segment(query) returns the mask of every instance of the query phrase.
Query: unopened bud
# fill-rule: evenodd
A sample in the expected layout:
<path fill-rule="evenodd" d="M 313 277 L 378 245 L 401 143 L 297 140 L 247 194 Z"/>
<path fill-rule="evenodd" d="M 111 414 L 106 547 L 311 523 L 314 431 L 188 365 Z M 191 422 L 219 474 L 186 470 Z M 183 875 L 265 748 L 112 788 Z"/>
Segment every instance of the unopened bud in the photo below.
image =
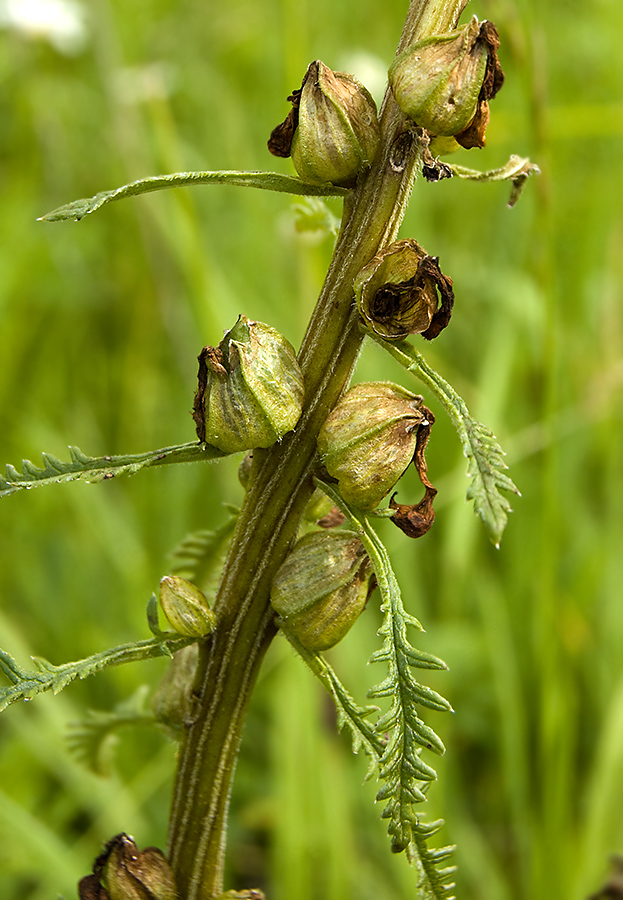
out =
<path fill-rule="evenodd" d="M 151 708 L 158 722 L 171 731 L 175 736 L 180 736 L 184 726 L 189 719 L 193 685 L 197 667 L 198 655 L 198 643 L 193 643 L 173 653 L 171 660 L 151 700 Z"/>
<path fill-rule="evenodd" d="M 275 128 L 268 143 L 269 152 L 282 157 L 291 156 L 298 175 L 308 181 L 353 186 L 358 175 L 370 166 L 376 154 L 380 136 L 376 105 L 366 88 L 351 76 L 341 72 L 334 72 L 320 61 L 315 61 L 309 66 L 301 87 L 288 98 L 294 105 L 285 122 Z"/>
<path fill-rule="evenodd" d="M 372 259 L 357 276 L 354 282 L 354 290 L 359 311 L 367 326 L 375 333 L 389 340 L 404 339 L 408 334 L 421 333 L 423 337 L 430 339 L 437 336 L 450 320 L 454 299 L 451 279 L 442 274 L 436 258 L 428 256 L 423 248 L 414 240 L 403 240 L 393 244 Z M 441 298 L 438 310 L 438 290 Z"/>
<path fill-rule="evenodd" d="M 217 347 L 205 347 L 199 357 L 198 389 L 195 397 L 193 413 L 199 439 L 229 453 L 263 447 L 270 447 L 295 427 L 301 413 L 304 394 L 303 378 L 293 346 L 278 332 L 270 326 L 241 317 Z"/>
<path fill-rule="evenodd" d="M 489 116 L 487 101 L 497 93 L 503 82 L 503 74 L 497 58 L 498 34 L 492 22 L 480 22 L 474 16 L 469 23 L 456 31 L 430 37 L 417 42 L 400 54 L 390 66 L 389 79 L 396 101 L 406 115 L 434 135 L 444 137 L 455 136 L 458 143 L 465 147 L 484 146 L 484 132 Z"/>
<path fill-rule="evenodd" d="M 271 604 L 280 617 L 282 627 L 292 633 L 306 648 L 317 651 L 328 649 L 342 640 L 363 610 L 371 589 L 371 564 L 362 543 L 354 532 L 332 531 L 313 532 L 301 538 L 276 574 L 271 590 Z"/>
<path fill-rule="evenodd" d="M 393 488 L 413 459 L 417 443 L 417 428 L 426 421 L 421 408 L 422 398 L 389 381 L 357 384 L 342 397 L 321 428 L 318 438 L 318 449 L 328 473 L 337 480 L 340 493 L 345 501 L 362 510 L 374 509 Z"/>
<path fill-rule="evenodd" d="M 193 584 L 180 576 L 166 576 L 161 579 L 159 593 L 159 599 L 164 614 L 172 628 L 180 634 L 195 637 L 200 637 L 211 633 L 215 629 L 216 619 L 203 592 Z"/>

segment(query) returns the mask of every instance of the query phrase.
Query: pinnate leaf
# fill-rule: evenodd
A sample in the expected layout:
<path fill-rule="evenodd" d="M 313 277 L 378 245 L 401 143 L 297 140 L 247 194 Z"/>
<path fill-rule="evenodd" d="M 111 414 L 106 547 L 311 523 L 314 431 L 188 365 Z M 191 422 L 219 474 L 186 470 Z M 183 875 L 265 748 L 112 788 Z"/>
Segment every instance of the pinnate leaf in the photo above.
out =
<path fill-rule="evenodd" d="M 321 487 L 343 512 L 350 527 L 358 533 L 369 555 L 382 598 L 381 610 L 385 615 L 379 634 L 383 639 L 382 649 L 374 654 L 371 661 L 387 663 L 388 676 L 369 692 L 369 696 L 391 698 L 390 708 L 376 721 L 375 730 L 382 743 L 381 747 L 370 744 L 378 756 L 378 777 L 383 783 L 377 794 L 377 800 L 384 803 L 382 818 L 387 819 L 393 850 L 397 852 L 404 850 L 419 871 L 423 895 L 437 900 L 450 900 L 452 885 L 446 880 L 452 869 L 440 869 L 426 843 L 428 833 L 435 833 L 438 827 L 425 826 L 416 810 L 416 805 L 424 801 L 428 784 L 436 778 L 436 772 L 420 757 L 424 748 L 439 754 L 446 752 L 443 743 L 418 712 L 421 706 L 450 711 L 451 705 L 437 693 L 417 682 L 410 667 L 432 668 L 447 668 L 443 662 L 429 655 L 422 655 L 408 642 L 407 625 L 422 630 L 419 622 L 404 610 L 399 587 L 386 551 L 365 515 L 348 506 L 333 486 L 320 483 Z M 446 860 L 448 847 L 441 857 Z"/>
<path fill-rule="evenodd" d="M 473 501 L 476 514 L 480 517 L 492 542 L 498 547 L 507 522 L 511 508 L 508 498 L 500 492 L 505 491 L 519 495 L 518 489 L 506 472 L 507 467 L 504 461 L 504 453 L 492 432 L 470 414 L 464 401 L 450 385 L 428 365 L 421 354 L 407 341 L 391 344 L 371 334 L 374 340 L 382 346 L 406 369 L 418 377 L 437 397 L 448 413 L 457 431 L 468 461 L 467 470 L 470 481 L 466 497 Z"/>
<path fill-rule="evenodd" d="M 0 712 L 12 703 L 31 699 L 39 693 L 49 691 L 56 694 L 77 678 L 84 679 L 106 668 L 132 662 L 172 655 L 176 651 L 189 644 L 195 642 L 196 638 L 184 637 L 169 633 L 145 640 L 117 646 L 78 661 L 66 663 L 57 666 L 39 657 L 33 657 L 36 668 L 32 670 L 25 669 L 7 652 L 0 648 L 0 671 L 11 684 L 0 688 Z"/>
<path fill-rule="evenodd" d="M 39 467 L 28 460 L 23 460 L 21 472 L 11 465 L 7 465 L 4 477 L 0 476 L 0 497 L 7 496 L 21 490 L 27 490 L 39 486 L 77 481 L 97 482 L 110 479 L 121 474 L 133 474 L 143 468 L 171 464 L 214 460 L 223 457 L 225 453 L 208 444 L 201 444 L 196 441 L 135 455 L 92 457 L 86 455 L 78 447 L 69 447 L 71 461 L 62 461 L 47 453 L 42 454 L 43 466 Z"/>

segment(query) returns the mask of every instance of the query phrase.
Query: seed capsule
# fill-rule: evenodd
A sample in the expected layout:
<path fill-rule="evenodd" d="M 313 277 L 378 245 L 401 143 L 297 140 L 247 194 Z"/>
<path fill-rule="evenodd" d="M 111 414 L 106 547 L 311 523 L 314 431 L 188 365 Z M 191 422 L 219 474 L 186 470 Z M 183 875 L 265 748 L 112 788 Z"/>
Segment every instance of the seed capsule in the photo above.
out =
<path fill-rule="evenodd" d="M 332 531 L 313 532 L 301 538 L 278 571 L 271 588 L 271 604 L 280 617 L 282 627 L 294 634 L 303 646 L 316 651 L 328 649 L 342 640 L 363 610 L 371 589 L 371 564 L 362 543 L 353 531 Z"/>
<path fill-rule="evenodd" d="M 389 80 L 397 102 L 405 114 L 434 135 L 440 137 L 456 136 L 456 140 L 464 147 L 484 146 L 484 132 L 489 116 L 487 101 L 495 95 L 501 86 L 504 77 L 497 58 L 498 36 L 494 25 L 489 22 L 480 22 L 474 16 L 469 23 L 456 31 L 430 37 L 416 43 L 401 53 L 393 62 L 389 71 Z"/>
<path fill-rule="evenodd" d="M 111 900 L 175 900 L 179 900 L 172 871 L 164 855 L 158 848 L 148 847 L 139 852 L 134 840 L 125 834 L 119 834 L 108 843 L 103 854 L 96 860 L 94 871 Z"/>
<path fill-rule="evenodd" d="M 372 259 L 356 277 L 353 286 L 359 311 L 367 326 L 375 333 L 388 340 L 404 339 L 408 334 L 421 333 L 427 340 L 436 337 L 450 321 L 454 298 L 451 279 L 443 275 L 439 268 L 438 259 L 429 256 L 415 240 L 403 240 L 394 243 Z M 438 290 L 441 298 L 438 310 Z"/>
<path fill-rule="evenodd" d="M 199 637 L 209 634 L 215 629 L 216 619 L 205 595 L 192 583 L 178 576 L 166 576 L 161 579 L 159 593 L 159 599 L 163 612 L 172 628 L 178 633 L 189 636 Z"/>
<path fill-rule="evenodd" d="M 318 435 L 318 449 L 328 473 L 338 481 L 339 490 L 344 500 L 361 509 L 368 510 L 375 508 L 395 485 L 412 461 L 416 448 L 418 427 L 425 422 L 425 416 L 421 409 L 422 397 L 411 393 L 399 386 L 388 382 L 374 382 L 355 385 L 343 396 L 325 422 Z"/>
<path fill-rule="evenodd" d="M 380 136 L 376 105 L 372 97 L 363 85 L 346 73 L 334 72 L 318 60 L 310 64 L 300 90 L 295 91 L 288 99 L 293 103 L 293 107 L 285 121 L 274 129 L 267 146 L 272 154 L 284 157 L 290 156 L 300 177 L 308 181 L 353 186 L 358 174 L 370 166 L 376 154 Z"/>
<path fill-rule="evenodd" d="M 235 326 L 227 333 L 218 347 L 205 347 L 199 357 L 198 389 L 195 397 L 193 413 L 199 439 L 230 453 L 262 447 L 270 447 L 296 426 L 301 413 L 304 394 L 303 378 L 293 347 L 281 334 L 271 327 L 241 316 Z"/>

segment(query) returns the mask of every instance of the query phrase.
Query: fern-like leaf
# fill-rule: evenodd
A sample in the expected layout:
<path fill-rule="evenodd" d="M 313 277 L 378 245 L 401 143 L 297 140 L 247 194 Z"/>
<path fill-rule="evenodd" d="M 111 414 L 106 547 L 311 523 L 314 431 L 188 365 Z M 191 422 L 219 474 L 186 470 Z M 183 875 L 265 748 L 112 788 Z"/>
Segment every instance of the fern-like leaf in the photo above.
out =
<path fill-rule="evenodd" d="M 78 661 L 66 663 L 56 666 L 44 659 L 32 656 L 36 669 L 28 670 L 20 666 L 10 654 L 0 648 L 0 672 L 12 683 L 7 687 L 0 687 L 0 712 L 12 703 L 29 700 L 39 693 L 49 691 L 55 694 L 59 692 L 76 679 L 83 679 L 107 668 L 127 663 L 172 655 L 176 651 L 196 641 L 195 637 L 184 637 L 169 633 L 163 633 L 150 639 L 119 645 Z"/>
<path fill-rule="evenodd" d="M 464 401 L 450 385 L 428 365 L 421 354 L 409 343 L 405 341 L 392 344 L 371 334 L 373 338 L 391 354 L 403 367 L 414 374 L 437 396 L 449 415 L 459 435 L 468 464 L 467 470 L 470 481 L 466 497 L 474 502 L 474 510 L 481 519 L 492 542 L 498 547 L 511 510 L 510 502 L 501 492 L 521 493 L 506 473 L 507 467 L 504 461 L 504 453 L 492 432 L 470 414 Z"/>
<path fill-rule="evenodd" d="M 214 460 L 226 456 L 224 452 L 208 444 L 201 444 L 196 441 L 135 455 L 92 457 L 86 455 L 77 447 L 69 447 L 71 460 L 66 463 L 47 453 L 42 453 L 43 467 L 39 467 L 28 460 L 23 460 L 21 472 L 11 465 L 7 465 L 4 477 L 0 476 L 0 497 L 7 496 L 21 490 L 28 490 L 39 486 L 77 481 L 97 482 L 110 479 L 120 474 L 133 474 L 143 468 L 172 464 Z"/>
<path fill-rule="evenodd" d="M 414 808 L 424 800 L 428 784 L 436 778 L 436 772 L 420 756 L 424 748 L 440 754 L 446 752 L 443 744 L 433 730 L 424 722 L 419 713 L 420 706 L 451 711 L 451 706 L 442 696 L 417 682 L 411 672 L 412 667 L 446 669 L 444 662 L 428 654 L 422 655 L 408 642 L 407 626 L 421 629 L 421 624 L 404 610 L 398 584 L 385 549 L 364 515 L 348 506 L 333 486 L 321 484 L 322 488 L 343 511 L 349 524 L 359 535 L 369 555 L 382 597 L 381 609 L 385 617 L 379 633 L 383 638 L 382 648 L 373 655 L 371 662 L 385 662 L 389 669 L 387 678 L 369 692 L 371 698 L 390 697 L 390 709 L 376 721 L 375 732 L 384 744 L 379 760 L 378 775 L 383 784 L 376 797 L 385 804 L 381 817 L 387 819 L 394 852 L 406 850 L 410 859 L 416 863 L 421 877 L 423 894 L 435 900 L 449 900 L 451 887 L 447 880 L 447 870 L 437 868 L 433 851 L 428 849 L 425 838 L 439 829 L 422 823 Z"/>
<path fill-rule="evenodd" d="M 370 761 L 366 779 L 378 774 L 379 764 L 385 749 L 386 742 L 380 735 L 375 726 L 368 721 L 368 717 L 379 711 L 377 706 L 360 707 L 339 680 L 336 674 L 329 664 L 318 652 L 307 649 L 290 632 L 284 632 L 290 643 L 333 698 L 336 707 L 339 731 L 346 727 L 350 734 L 353 752 L 356 754 L 363 749 Z"/>
<path fill-rule="evenodd" d="M 184 172 L 145 178 L 112 190 L 100 192 L 92 197 L 73 201 L 54 210 L 40 217 L 39 221 L 55 222 L 71 220 L 78 221 L 110 202 L 150 192 L 197 185 L 222 184 L 240 187 L 250 187 L 277 192 L 308 196 L 343 196 L 348 193 L 348 189 L 326 184 L 315 184 L 306 182 L 297 177 L 270 172 L 218 171 L 207 172 Z"/>
<path fill-rule="evenodd" d="M 90 710 L 83 719 L 70 724 L 67 739 L 68 747 L 75 757 L 94 773 L 100 775 L 109 775 L 113 744 L 117 731 L 125 727 L 152 726 L 158 723 L 155 717 L 146 706 L 146 700 L 149 690 L 148 685 L 142 685 L 130 697 L 116 705 L 112 711 Z"/>
<path fill-rule="evenodd" d="M 170 570 L 171 574 L 180 576 L 192 582 L 205 592 L 209 590 L 210 582 L 219 566 L 225 549 L 237 523 L 239 509 L 229 505 L 230 517 L 220 526 L 214 530 L 201 530 L 187 535 L 171 553 L 172 563 Z"/>

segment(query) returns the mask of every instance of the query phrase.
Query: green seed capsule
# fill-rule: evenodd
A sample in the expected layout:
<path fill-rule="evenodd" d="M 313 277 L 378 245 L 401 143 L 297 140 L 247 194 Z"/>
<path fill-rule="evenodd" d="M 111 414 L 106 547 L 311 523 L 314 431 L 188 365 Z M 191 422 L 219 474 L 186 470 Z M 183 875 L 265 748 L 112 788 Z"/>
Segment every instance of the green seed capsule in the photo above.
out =
<path fill-rule="evenodd" d="M 293 346 L 273 328 L 241 316 L 235 326 L 227 333 L 218 347 L 205 347 L 199 358 L 199 385 L 195 398 L 193 414 L 199 439 L 230 453 L 262 447 L 270 447 L 295 427 L 301 413 L 304 394 L 303 378 Z"/>
<path fill-rule="evenodd" d="M 388 340 L 402 339 L 417 332 L 427 339 L 435 338 L 449 322 L 454 300 L 452 281 L 441 273 L 437 259 L 429 256 L 415 240 L 407 239 L 392 244 L 372 259 L 358 274 L 353 285 L 359 311 L 367 326 L 375 333 Z M 438 310 L 438 289 L 442 300 Z"/>
<path fill-rule="evenodd" d="M 353 186 L 359 173 L 370 167 L 379 145 L 380 131 L 375 102 L 364 86 L 351 76 L 341 72 L 334 72 L 319 60 L 310 64 L 300 89 L 289 98 L 294 107 L 285 121 L 274 130 L 268 143 L 269 150 L 275 155 L 285 157 L 290 156 L 300 177 L 308 181 Z"/>
<path fill-rule="evenodd" d="M 325 422 L 318 435 L 318 449 L 328 473 L 337 480 L 340 493 L 347 502 L 363 510 L 374 509 L 391 490 L 412 461 L 416 447 L 418 427 L 426 421 L 421 409 L 422 397 L 389 382 L 374 382 L 355 385 L 343 396 Z"/>
<path fill-rule="evenodd" d="M 479 113 L 485 113 L 481 107 L 501 86 L 503 77 L 496 53 L 499 42 L 495 28 L 490 22 L 480 22 L 474 17 L 467 25 L 455 31 L 421 40 L 405 50 L 394 60 L 389 71 L 389 80 L 396 100 L 405 114 L 434 135 L 447 137 L 457 135 L 465 131 Z M 482 125 L 481 143 L 468 143 L 463 146 L 483 146 L 485 121 Z"/>
<path fill-rule="evenodd" d="M 290 632 L 308 649 L 318 651 L 332 647 L 342 640 L 363 610 L 370 592 L 371 566 L 364 547 L 354 532 L 333 530 L 306 534 L 296 545 L 278 571 L 271 589 L 271 604 L 280 617 L 282 627 Z"/>
<path fill-rule="evenodd" d="M 194 584 L 178 576 L 166 576 L 161 579 L 159 593 L 159 599 L 163 612 L 172 628 L 177 632 L 183 635 L 199 637 L 209 634 L 214 630 L 216 622 L 215 616 L 209 605 L 207 598 Z"/>

